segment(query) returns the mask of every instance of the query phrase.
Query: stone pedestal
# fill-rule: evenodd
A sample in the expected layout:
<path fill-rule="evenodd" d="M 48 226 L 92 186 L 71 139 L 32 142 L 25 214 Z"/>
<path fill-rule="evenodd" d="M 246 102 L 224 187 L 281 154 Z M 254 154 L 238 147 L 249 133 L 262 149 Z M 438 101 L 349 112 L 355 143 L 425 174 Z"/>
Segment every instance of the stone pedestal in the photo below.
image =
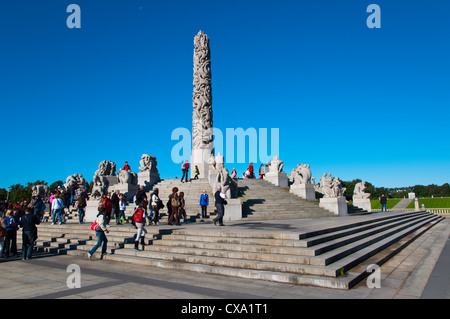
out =
<path fill-rule="evenodd" d="M 357 207 L 364 210 L 368 212 L 371 212 L 371 204 L 370 199 L 353 198 L 353 206 Z"/>
<path fill-rule="evenodd" d="M 123 184 L 119 183 L 111 187 L 109 187 L 109 191 L 112 192 L 116 191 L 117 190 L 125 196 L 127 200 L 127 202 L 132 202 L 133 198 L 136 194 L 137 190 L 139 189 L 139 185 L 127 184 Z"/>
<path fill-rule="evenodd" d="M 101 200 L 88 200 L 87 203 L 85 214 L 84 222 L 89 223 L 91 223 L 95 221 L 98 213 L 98 208 L 100 201 Z"/>
<path fill-rule="evenodd" d="M 189 169 L 191 178 L 194 178 L 194 170 L 196 165 L 198 166 L 199 174 L 198 178 L 203 179 L 208 179 L 209 177 L 208 170 L 209 172 L 209 160 L 211 156 L 212 149 L 206 148 L 204 149 L 193 149 L 192 152 Z"/>
<path fill-rule="evenodd" d="M 108 192 L 111 192 L 111 187 L 118 183 L 119 181 L 118 182 L 118 177 L 116 176 L 104 176 L 108 181 L 109 184 L 108 185 L 109 189 Z"/>
<path fill-rule="evenodd" d="M 149 170 L 147 171 L 139 172 L 138 175 L 138 185 L 140 186 L 144 186 L 146 191 L 148 192 L 154 184 L 158 183 L 161 179 L 159 173 L 155 172 L 150 172 Z M 134 193 L 133 196 L 135 195 Z"/>
<path fill-rule="evenodd" d="M 314 201 L 315 199 L 315 188 L 313 184 L 299 184 L 297 185 L 291 185 L 290 188 L 290 192 L 308 201 Z"/>
<path fill-rule="evenodd" d="M 288 181 L 287 174 L 284 172 L 268 172 L 267 174 L 266 172 L 264 179 L 273 184 L 279 187 L 288 187 Z"/>
<path fill-rule="evenodd" d="M 242 205 L 240 199 L 235 198 L 237 199 L 226 199 L 227 203 L 228 204 L 224 206 L 225 210 L 224 214 L 223 221 L 228 221 L 241 220 L 242 218 Z"/>
<path fill-rule="evenodd" d="M 332 212 L 336 215 L 340 216 L 344 216 L 348 215 L 348 205 L 346 200 L 344 196 L 339 196 L 341 197 L 329 198 L 320 198 L 319 205 L 319 206 Z"/>

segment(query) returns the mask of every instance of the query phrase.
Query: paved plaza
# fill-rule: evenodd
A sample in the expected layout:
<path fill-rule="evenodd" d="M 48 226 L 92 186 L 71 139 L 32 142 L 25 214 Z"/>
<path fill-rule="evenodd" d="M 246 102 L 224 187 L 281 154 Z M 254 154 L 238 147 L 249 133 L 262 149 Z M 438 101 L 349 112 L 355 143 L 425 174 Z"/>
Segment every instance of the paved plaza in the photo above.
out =
<path fill-rule="evenodd" d="M 450 277 L 446 271 L 450 254 L 450 246 L 448 242 L 450 231 L 450 221 L 446 218 L 417 239 L 381 267 L 381 288 L 368 288 L 365 280 L 351 290 L 339 290 L 295 285 L 190 272 L 158 268 L 106 260 L 89 260 L 85 257 L 38 253 L 34 259 L 23 261 L 19 258 L 10 258 L 0 263 L 0 270 L 5 275 L 0 277 L 0 299 L 57 299 L 61 298 L 78 299 L 162 299 L 166 300 L 219 299 L 351 299 L 435 298 L 444 299 L 450 298 L 449 282 Z M 221 227 L 220 230 L 229 229 L 234 231 L 239 227 L 261 231 L 272 230 L 285 227 L 282 221 L 266 221 L 262 223 L 230 223 L 228 227 Z M 69 265 L 78 265 L 80 272 L 80 288 L 69 288 L 72 272 L 68 269 Z M 308 225 L 308 221 L 297 220 L 297 224 L 292 224 L 290 231 L 297 231 L 301 224 Z M 213 228 L 213 225 L 196 223 L 193 227 Z M 310 220 L 309 228 L 318 221 Z"/>

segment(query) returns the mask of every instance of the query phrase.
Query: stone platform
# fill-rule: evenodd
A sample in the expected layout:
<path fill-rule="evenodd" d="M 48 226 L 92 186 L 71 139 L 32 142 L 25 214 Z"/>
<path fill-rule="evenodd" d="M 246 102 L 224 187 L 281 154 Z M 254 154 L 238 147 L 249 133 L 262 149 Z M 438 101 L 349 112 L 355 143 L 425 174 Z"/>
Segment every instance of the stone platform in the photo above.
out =
<path fill-rule="evenodd" d="M 351 289 L 367 276 L 367 266 L 373 264 L 383 264 L 433 227 L 443 221 L 442 217 L 422 212 L 391 212 L 367 215 L 311 219 L 248 221 L 227 222 L 225 227 L 218 227 L 208 222 L 184 224 L 180 226 L 159 225 L 147 227 L 146 245 L 139 252 L 132 249 L 136 230 L 128 225 L 110 227 L 108 250 L 110 254 L 106 255 L 103 259 L 163 268 L 262 280 L 285 283 L 323 287 L 337 289 Z M 69 254 L 86 258 L 86 253 L 96 242 L 95 236 L 87 224 L 83 225 L 71 224 L 69 219 L 68 224 L 58 226 L 45 223 L 39 226 L 39 238 L 38 247 L 43 250 Z"/>

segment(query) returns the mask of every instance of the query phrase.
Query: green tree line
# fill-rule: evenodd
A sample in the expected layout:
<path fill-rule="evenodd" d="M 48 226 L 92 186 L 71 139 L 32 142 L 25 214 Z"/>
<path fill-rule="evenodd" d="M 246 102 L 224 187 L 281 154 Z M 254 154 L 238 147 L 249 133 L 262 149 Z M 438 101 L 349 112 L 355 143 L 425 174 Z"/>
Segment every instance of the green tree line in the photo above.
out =
<path fill-rule="evenodd" d="M 440 186 L 432 184 L 426 186 L 422 185 L 418 185 L 405 187 L 391 188 L 379 187 L 375 187 L 372 183 L 365 181 L 366 188 L 365 192 L 371 194 L 370 199 L 378 199 L 383 194 L 389 198 L 403 198 L 408 197 L 408 193 L 413 192 L 415 193 L 416 197 L 424 198 L 425 197 L 450 197 L 450 186 L 448 182 Z M 357 179 L 350 181 L 342 181 L 342 185 L 346 188 L 345 195 L 347 200 L 351 200 L 353 195 L 355 185 L 359 182 L 361 182 L 361 179 Z"/>
<path fill-rule="evenodd" d="M 8 200 L 8 202 L 13 203 L 21 202 L 25 201 L 30 201 L 32 194 L 32 187 L 36 185 L 48 185 L 48 182 L 38 180 L 33 183 L 29 182 L 25 185 L 19 184 L 15 184 L 8 187 L 8 189 L 0 188 L 0 200 Z M 62 186 L 64 185 L 63 181 L 56 181 L 49 186 L 51 192 L 52 191 L 56 190 L 58 186 L 64 187 Z"/>

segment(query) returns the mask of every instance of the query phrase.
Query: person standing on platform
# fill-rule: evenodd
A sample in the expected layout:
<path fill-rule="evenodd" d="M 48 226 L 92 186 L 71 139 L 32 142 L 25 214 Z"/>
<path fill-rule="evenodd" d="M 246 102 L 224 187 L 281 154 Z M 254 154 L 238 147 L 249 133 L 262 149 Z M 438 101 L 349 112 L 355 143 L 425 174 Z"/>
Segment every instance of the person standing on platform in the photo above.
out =
<path fill-rule="evenodd" d="M 185 160 L 182 164 L 182 170 L 183 174 L 181 180 L 182 183 L 183 181 L 184 178 L 186 182 L 188 182 L 188 178 L 189 166 L 188 160 Z"/>
<path fill-rule="evenodd" d="M 172 223 L 175 219 L 175 224 L 178 225 L 179 225 L 179 218 L 178 214 L 180 203 L 179 198 L 177 193 L 179 188 L 175 187 L 172 189 L 172 193 L 173 194 L 169 195 L 169 200 L 171 208 L 170 218 L 169 219 L 168 223 L 169 225 L 173 225 Z"/>
<path fill-rule="evenodd" d="M 31 208 L 25 208 L 25 215 L 22 216 L 20 220 L 20 224 L 23 230 L 22 239 L 22 255 L 23 253 L 22 259 L 24 260 L 31 259 L 35 241 L 36 241 L 37 237 L 37 229 L 36 225 L 40 225 L 40 219 L 39 215 L 31 214 Z"/>
<path fill-rule="evenodd" d="M 382 211 L 381 209 L 382 213 L 383 211 L 387 212 L 387 199 L 384 194 L 383 194 L 381 198 L 380 197 L 380 202 L 382 207 Z"/>
<path fill-rule="evenodd" d="M 215 200 L 215 204 L 218 216 L 213 220 L 214 225 L 218 225 L 215 223 L 219 222 L 219 226 L 226 226 L 223 224 L 224 210 L 224 205 L 226 205 L 225 194 L 221 192 L 222 187 L 218 184 L 216 193 L 214 195 Z"/>
<path fill-rule="evenodd" d="M 200 201 L 199 205 L 201 206 L 201 213 L 202 219 L 206 219 L 207 217 L 207 208 L 209 204 L 209 197 L 205 190 L 203 190 L 201 195 L 200 196 Z"/>

